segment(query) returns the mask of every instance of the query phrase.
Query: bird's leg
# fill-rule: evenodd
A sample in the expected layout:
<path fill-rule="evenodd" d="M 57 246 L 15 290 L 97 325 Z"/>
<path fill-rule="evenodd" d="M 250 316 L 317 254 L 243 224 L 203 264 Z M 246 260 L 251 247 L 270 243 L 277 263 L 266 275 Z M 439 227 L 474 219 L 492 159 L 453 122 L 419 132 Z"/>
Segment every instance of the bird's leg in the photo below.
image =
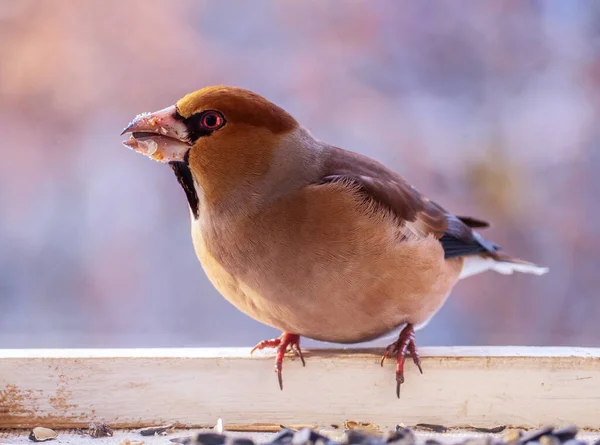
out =
<path fill-rule="evenodd" d="M 404 384 L 404 370 L 405 356 L 410 355 L 421 374 L 423 373 L 420 359 L 415 342 L 415 335 L 414 326 L 411 324 L 407 324 L 400 333 L 398 340 L 387 347 L 380 363 L 382 367 L 386 358 L 395 353 L 397 361 L 396 374 L 396 380 L 397 384 L 396 388 L 396 392 L 398 399 L 400 396 L 400 387 L 403 382 Z"/>
<path fill-rule="evenodd" d="M 303 366 L 305 366 L 305 361 L 300 346 L 300 336 L 296 334 L 292 334 L 284 331 L 280 337 L 273 339 L 262 341 L 251 350 L 251 354 L 256 350 L 261 350 L 267 348 L 277 348 L 277 354 L 275 364 L 275 372 L 277 373 L 280 389 L 283 390 L 282 375 L 282 364 L 285 353 L 290 349 L 300 358 Z"/>

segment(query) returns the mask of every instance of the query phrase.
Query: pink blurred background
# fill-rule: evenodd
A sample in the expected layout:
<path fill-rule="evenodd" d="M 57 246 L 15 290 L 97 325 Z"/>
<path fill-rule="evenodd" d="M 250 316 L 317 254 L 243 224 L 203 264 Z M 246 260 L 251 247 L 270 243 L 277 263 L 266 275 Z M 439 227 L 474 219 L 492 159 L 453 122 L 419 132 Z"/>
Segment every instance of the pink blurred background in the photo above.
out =
<path fill-rule="evenodd" d="M 278 333 L 246 317 L 221 298 L 206 279 L 192 249 L 186 199 L 170 169 L 123 148 L 119 132 L 137 113 L 169 106 L 186 93 L 210 84 L 230 84 L 252 89 L 287 109 L 319 139 L 375 157 L 406 176 L 416 187 L 453 212 L 489 219 L 494 225 L 484 233 L 512 253 L 551 268 L 545 277 L 484 274 L 459 283 L 446 305 L 418 336 L 419 345 L 565 345 L 600 346 L 600 220 L 600 3 L 579 1 L 463 1 L 459 9 L 453 1 L 306 1 L 86 0 L 0 0 L 0 347 L 249 346 Z"/>

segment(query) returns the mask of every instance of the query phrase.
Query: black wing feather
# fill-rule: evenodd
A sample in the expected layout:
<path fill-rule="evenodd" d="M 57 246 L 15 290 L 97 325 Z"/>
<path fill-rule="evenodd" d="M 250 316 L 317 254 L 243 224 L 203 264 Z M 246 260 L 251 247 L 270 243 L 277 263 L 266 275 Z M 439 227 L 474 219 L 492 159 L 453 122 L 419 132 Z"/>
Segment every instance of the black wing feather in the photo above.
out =
<path fill-rule="evenodd" d="M 496 253 L 500 248 L 498 245 L 487 240 L 464 224 L 462 220 L 452 215 L 447 214 L 448 225 L 447 229 L 439 240 L 443 247 L 445 254 L 445 258 L 452 258 L 483 253 Z"/>

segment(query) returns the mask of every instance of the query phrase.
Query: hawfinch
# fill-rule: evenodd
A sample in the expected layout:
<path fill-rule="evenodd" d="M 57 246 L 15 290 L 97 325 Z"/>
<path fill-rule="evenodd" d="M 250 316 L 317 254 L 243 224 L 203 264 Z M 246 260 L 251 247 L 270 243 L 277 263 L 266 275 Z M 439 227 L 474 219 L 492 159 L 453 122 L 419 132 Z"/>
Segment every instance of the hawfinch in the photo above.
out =
<path fill-rule="evenodd" d="M 286 111 L 256 93 L 236 87 L 216 86 L 189 93 L 174 105 L 153 113 L 140 114 L 122 131 L 131 135 L 123 144 L 148 157 L 170 165 L 188 200 L 191 218 L 191 232 L 195 252 L 210 281 L 229 302 L 250 317 L 282 331 L 281 337 L 261 342 L 254 349 L 277 348 L 275 371 L 282 389 L 282 360 L 289 349 L 304 361 L 299 344 L 300 336 L 322 341 L 350 344 L 376 339 L 404 325 L 397 341 L 388 346 L 382 359 L 396 356 L 396 393 L 399 397 L 406 354 L 422 370 L 415 342 L 415 330 L 424 325 L 438 311 L 459 279 L 489 270 L 509 275 L 515 271 L 540 275 L 548 270 L 502 253 L 498 246 L 473 230 L 489 226 L 486 222 L 470 217 L 456 216 L 421 194 L 401 176 L 370 158 L 317 140 Z"/>

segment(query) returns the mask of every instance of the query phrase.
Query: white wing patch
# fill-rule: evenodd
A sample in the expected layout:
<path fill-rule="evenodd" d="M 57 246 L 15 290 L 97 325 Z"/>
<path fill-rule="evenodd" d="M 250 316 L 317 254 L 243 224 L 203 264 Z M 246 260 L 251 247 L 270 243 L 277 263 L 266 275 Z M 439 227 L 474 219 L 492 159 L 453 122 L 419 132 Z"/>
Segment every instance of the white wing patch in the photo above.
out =
<path fill-rule="evenodd" d="M 464 259 L 463 268 L 459 277 L 461 279 L 490 270 L 506 275 L 510 275 L 514 272 L 528 273 L 538 275 L 543 275 L 550 270 L 546 267 L 542 267 L 532 264 L 526 264 L 507 262 L 503 262 L 497 261 L 491 258 L 486 258 L 479 256 L 466 256 Z"/>

